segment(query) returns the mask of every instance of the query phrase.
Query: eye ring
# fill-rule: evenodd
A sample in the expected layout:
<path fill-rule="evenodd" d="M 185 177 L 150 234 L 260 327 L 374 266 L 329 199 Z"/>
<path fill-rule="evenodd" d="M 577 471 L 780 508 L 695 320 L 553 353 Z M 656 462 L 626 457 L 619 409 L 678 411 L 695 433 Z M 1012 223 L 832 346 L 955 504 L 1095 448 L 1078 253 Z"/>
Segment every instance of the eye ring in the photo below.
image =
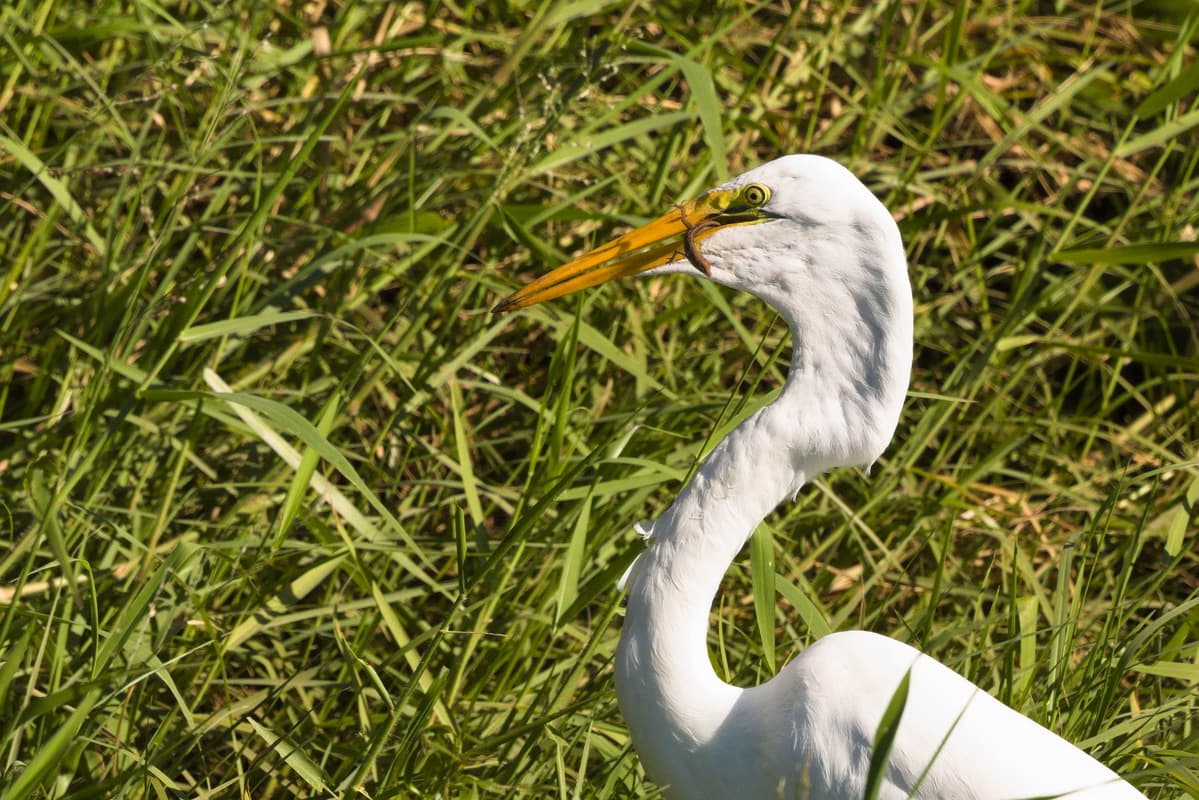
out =
<path fill-rule="evenodd" d="M 765 185 L 758 183 L 752 183 L 745 186 L 741 192 L 741 198 L 749 207 L 756 208 L 763 206 L 769 201 L 771 194 L 770 189 Z"/>

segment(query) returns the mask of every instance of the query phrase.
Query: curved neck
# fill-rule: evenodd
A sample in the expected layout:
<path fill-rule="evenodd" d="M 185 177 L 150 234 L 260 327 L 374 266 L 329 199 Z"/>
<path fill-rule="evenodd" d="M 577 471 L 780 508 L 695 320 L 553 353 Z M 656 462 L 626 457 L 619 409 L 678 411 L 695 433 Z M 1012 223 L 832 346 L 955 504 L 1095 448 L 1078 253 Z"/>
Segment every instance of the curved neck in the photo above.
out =
<path fill-rule="evenodd" d="M 620 707 L 642 759 L 656 781 L 674 784 L 697 775 L 691 755 L 715 738 L 744 691 L 722 681 L 714 671 L 707 648 L 710 609 L 724 573 L 756 526 L 780 501 L 795 494 L 809 475 L 793 461 L 791 447 L 781 444 L 783 432 L 794 428 L 794 419 L 803 404 L 802 373 L 793 369 L 786 387 L 776 401 L 754 413 L 719 443 L 684 489 L 663 515 L 653 522 L 647 549 L 637 558 L 628 579 L 628 603 L 616 660 L 616 685 Z"/>
<path fill-rule="evenodd" d="M 812 319 L 783 308 L 795 343 L 788 380 L 776 401 L 754 413 L 720 442 L 666 512 L 652 524 L 649 545 L 630 571 L 628 607 L 616 663 L 618 696 L 636 742 L 639 730 L 670 730 L 684 751 L 695 747 L 712 737 L 743 691 L 723 683 L 712 669 L 707 648 L 710 609 L 723 575 L 757 525 L 784 499 L 793 498 L 805 482 L 833 466 L 871 465 L 894 432 L 910 372 L 912 339 L 911 294 L 905 283 L 894 289 L 893 320 L 868 325 L 868 317 L 850 312 L 831 320 L 826 314 Z"/>
<path fill-rule="evenodd" d="M 863 322 L 848 313 L 840 324 L 819 320 L 820 338 L 837 340 L 838 346 L 812 346 L 807 320 L 787 315 L 795 344 L 787 380 L 777 399 L 748 417 L 720 442 L 664 514 L 653 522 L 648 546 L 629 577 L 629 620 L 664 641 L 655 641 L 655 650 L 674 650 L 665 644 L 678 638 L 680 648 L 706 654 L 706 634 L 710 607 L 723 575 L 757 525 L 782 501 L 793 498 L 808 480 L 835 466 L 870 466 L 892 436 L 906 390 L 911 361 L 911 301 L 892 324 L 874 325 L 863 335 Z"/>
<path fill-rule="evenodd" d="M 793 435 L 796 416 L 802 414 L 803 394 L 795 370 L 778 399 L 748 417 L 720 442 L 664 514 L 653 523 L 649 544 L 630 586 L 629 608 L 632 615 L 666 601 L 683 605 L 689 618 L 694 614 L 706 632 L 710 607 L 723 575 L 757 525 L 783 500 L 794 496 L 810 476 L 804 464 L 797 462 Z M 704 636 L 697 642 L 704 647 Z"/>
<path fill-rule="evenodd" d="M 754 413 L 721 441 L 663 515 L 653 522 L 647 550 L 640 555 L 629 578 L 627 613 L 622 632 L 622 648 L 637 650 L 637 672 L 669 693 L 682 690 L 692 697 L 676 697 L 678 706 L 694 712 L 694 703 L 705 703 L 722 694 L 715 686 L 724 686 L 711 667 L 706 643 L 711 605 L 725 572 L 755 528 L 783 499 L 793 497 L 810 475 L 794 459 L 792 448 L 784 443 L 804 402 L 796 370 L 776 401 Z"/>

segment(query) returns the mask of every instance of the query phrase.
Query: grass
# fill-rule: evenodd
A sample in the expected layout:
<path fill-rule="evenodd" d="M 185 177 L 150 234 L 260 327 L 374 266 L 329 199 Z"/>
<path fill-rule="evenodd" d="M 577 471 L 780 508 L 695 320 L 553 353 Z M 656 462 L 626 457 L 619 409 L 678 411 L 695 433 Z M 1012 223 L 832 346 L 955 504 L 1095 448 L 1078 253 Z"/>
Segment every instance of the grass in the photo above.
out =
<path fill-rule="evenodd" d="M 766 307 L 697 281 L 659 279 L 619 285 L 500 320 L 486 310 L 518 282 L 728 176 L 787 151 L 832 154 L 859 173 L 901 220 L 917 298 L 917 366 L 897 441 L 869 477 L 847 469 L 825 476 L 776 513 L 730 572 L 713 618 L 712 658 L 731 682 L 760 682 L 824 631 L 862 627 L 910 641 L 1121 771 L 1153 798 L 1199 797 L 1199 579 L 1194 508 L 1199 495 L 1199 250 L 1198 17 L 1187 3 L 868 3 L 730 3 L 700 14 L 681 4 L 310 4 L 17 0 L 0 11 L 0 795 L 24 797 L 652 797 L 613 701 L 611 666 L 622 604 L 613 584 L 640 545 L 631 525 L 662 510 L 718 429 L 766 400 L 788 365 L 785 328 Z"/>

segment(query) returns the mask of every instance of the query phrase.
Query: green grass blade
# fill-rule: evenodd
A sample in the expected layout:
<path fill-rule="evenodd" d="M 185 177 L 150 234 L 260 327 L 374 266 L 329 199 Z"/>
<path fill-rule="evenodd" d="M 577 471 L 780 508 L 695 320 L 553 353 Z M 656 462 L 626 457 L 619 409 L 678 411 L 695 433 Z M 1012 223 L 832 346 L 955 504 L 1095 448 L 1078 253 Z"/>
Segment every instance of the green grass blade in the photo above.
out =
<path fill-rule="evenodd" d="M 1143 119 L 1154 116 L 1170 105 L 1199 88 L 1199 64 L 1191 64 L 1172 79 L 1145 98 L 1137 107 L 1134 112 L 1136 116 Z"/>
<path fill-rule="evenodd" d="M 557 611 L 556 624 L 560 625 L 565 618 L 563 614 L 577 600 L 580 576 L 583 572 L 587 538 L 590 522 L 591 500 L 589 496 L 583 500 L 581 508 L 562 559 L 562 570 L 559 581 L 557 600 Z"/>
<path fill-rule="evenodd" d="M 867 800 L 876 800 L 880 795 L 893 747 L 906 706 L 910 689 L 911 674 L 909 669 L 904 675 L 890 699 L 876 729 L 867 770 L 863 797 Z"/>
<path fill-rule="evenodd" d="M 1193 128 L 1199 125 L 1199 109 L 1195 109 L 1160 125 L 1152 131 L 1136 137 L 1124 143 L 1116 149 L 1115 154 L 1117 158 L 1126 158 L 1149 149 L 1163 146 L 1178 139 Z"/>
<path fill-rule="evenodd" d="M 308 595 L 319 587 L 338 569 L 342 566 L 345 556 L 337 556 L 323 561 L 308 569 L 296 579 L 290 582 L 285 591 L 271 597 L 260 607 L 233 629 L 225 639 L 224 648 L 227 652 L 235 650 L 247 641 L 269 627 L 275 619 L 285 614 L 292 608 L 303 601 Z"/>
<path fill-rule="evenodd" d="M 826 613 L 810 595 L 799 588 L 793 583 L 781 575 L 775 574 L 775 585 L 779 593 L 791 604 L 810 633 L 813 640 L 820 638 L 832 632 Z"/>
<path fill-rule="evenodd" d="M 181 332 L 177 338 L 180 343 L 195 343 L 217 338 L 248 335 L 262 328 L 307 319 L 318 316 L 315 312 L 302 311 L 280 312 L 272 312 L 264 313 L 199 325 L 192 326 Z"/>
<path fill-rule="evenodd" d="M 72 222 L 82 227 L 84 235 L 100 257 L 104 257 L 107 252 L 107 242 L 95 229 L 81 206 L 64 183 L 54 176 L 45 163 L 31 150 L 21 142 L 0 132 L 0 148 L 9 152 L 17 162 L 27 169 L 63 209 Z"/>
<path fill-rule="evenodd" d="M 755 616 L 763 650 L 763 654 L 769 674 L 776 672 L 775 655 L 775 618 L 776 604 L 775 581 L 774 540 L 773 533 L 768 525 L 760 524 L 750 538 L 751 572 Z"/>
<path fill-rule="evenodd" d="M 256 733 L 312 790 L 323 793 L 330 793 L 327 779 L 318 765 L 307 756 L 300 747 L 286 737 L 275 732 L 250 716 L 247 721 Z"/>
<path fill-rule="evenodd" d="M 1199 477 L 1195 477 L 1191 481 L 1189 486 L 1179 505 L 1173 512 L 1169 519 L 1164 547 L 1166 554 L 1174 558 L 1179 557 L 1182 553 L 1190 521 L 1195 518 L 1195 511 L 1199 504 Z"/>
<path fill-rule="evenodd" d="M 307 446 L 303 451 L 284 500 L 281 506 L 271 546 L 277 549 L 282 543 L 293 523 L 305 497 L 312 485 L 312 479 L 319 461 L 320 456 L 316 450 Z M 337 418 L 341 400 L 340 393 L 334 393 L 329 399 L 322 410 L 315 427 L 318 435 L 326 440 Z"/>
<path fill-rule="evenodd" d="M 711 165 L 719 182 L 727 181 L 729 177 L 724 139 L 722 111 L 711 72 L 707 67 L 691 59 L 679 57 L 677 61 L 678 67 L 687 80 L 693 102 L 703 130 L 703 139 L 708 148 Z"/>
<path fill-rule="evenodd" d="M 469 444 L 471 440 L 467 432 L 463 412 L 463 402 L 460 389 L 456 381 L 449 382 L 455 446 L 464 497 L 473 523 L 477 528 L 484 525 L 484 515 L 473 468 Z"/>
<path fill-rule="evenodd" d="M 531 174 L 544 173 L 564 166 L 585 156 L 599 152 L 630 139 L 654 133 L 688 122 L 693 116 L 687 112 L 668 112 L 649 116 L 619 125 L 600 133 L 588 136 L 586 141 L 562 146 L 535 163 L 530 169 Z"/>
<path fill-rule="evenodd" d="M 77 744 L 76 737 L 95 706 L 99 701 L 102 693 L 98 690 L 91 690 L 78 704 L 50 737 L 43 742 L 29 762 L 5 790 L 5 797 L 14 800 L 19 800 L 42 795 L 39 787 L 52 777 L 54 770 L 61 768 L 68 751 Z"/>
<path fill-rule="evenodd" d="M 1199 253 L 1199 242 L 1163 242 L 1159 243 L 1144 243 L 1103 248 L 1089 248 L 1060 251 L 1053 255 L 1053 259 L 1064 263 L 1085 264 L 1136 264 L 1155 263 L 1191 257 Z"/>

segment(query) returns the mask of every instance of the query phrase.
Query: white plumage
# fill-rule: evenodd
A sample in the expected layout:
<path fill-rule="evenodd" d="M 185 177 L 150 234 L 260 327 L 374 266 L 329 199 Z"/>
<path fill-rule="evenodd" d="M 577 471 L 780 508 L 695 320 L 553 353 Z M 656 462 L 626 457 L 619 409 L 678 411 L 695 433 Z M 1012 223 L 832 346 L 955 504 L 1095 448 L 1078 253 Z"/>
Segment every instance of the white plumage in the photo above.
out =
<path fill-rule="evenodd" d="M 795 338 L 790 373 L 779 398 L 743 422 L 715 448 L 693 479 L 649 529 L 648 544 L 627 575 L 628 609 L 615 661 L 618 701 L 646 771 L 672 799 L 861 798 L 878 722 L 905 674 L 910 673 L 910 690 L 880 791 L 881 798 L 1028 798 L 1060 795 L 1089 800 L 1144 797 L 1096 760 L 910 646 L 877 634 L 855 631 L 824 636 L 763 685 L 743 690 L 720 681 L 711 665 L 706 642 L 711 604 L 725 571 L 763 517 L 815 476 L 834 466 L 870 466 L 893 436 L 909 381 L 912 350 L 912 300 L 905 255 L 896 224 L 882 205 L 848 170 L 822 157 L 794 154 L 757 167 L 663 217 L 548 274 L 503 302 L 496 310 L 519 308 L 620 276 L 639 273 L 706 273 L 710 280 L 757 295 L 781 313 Z"/>

